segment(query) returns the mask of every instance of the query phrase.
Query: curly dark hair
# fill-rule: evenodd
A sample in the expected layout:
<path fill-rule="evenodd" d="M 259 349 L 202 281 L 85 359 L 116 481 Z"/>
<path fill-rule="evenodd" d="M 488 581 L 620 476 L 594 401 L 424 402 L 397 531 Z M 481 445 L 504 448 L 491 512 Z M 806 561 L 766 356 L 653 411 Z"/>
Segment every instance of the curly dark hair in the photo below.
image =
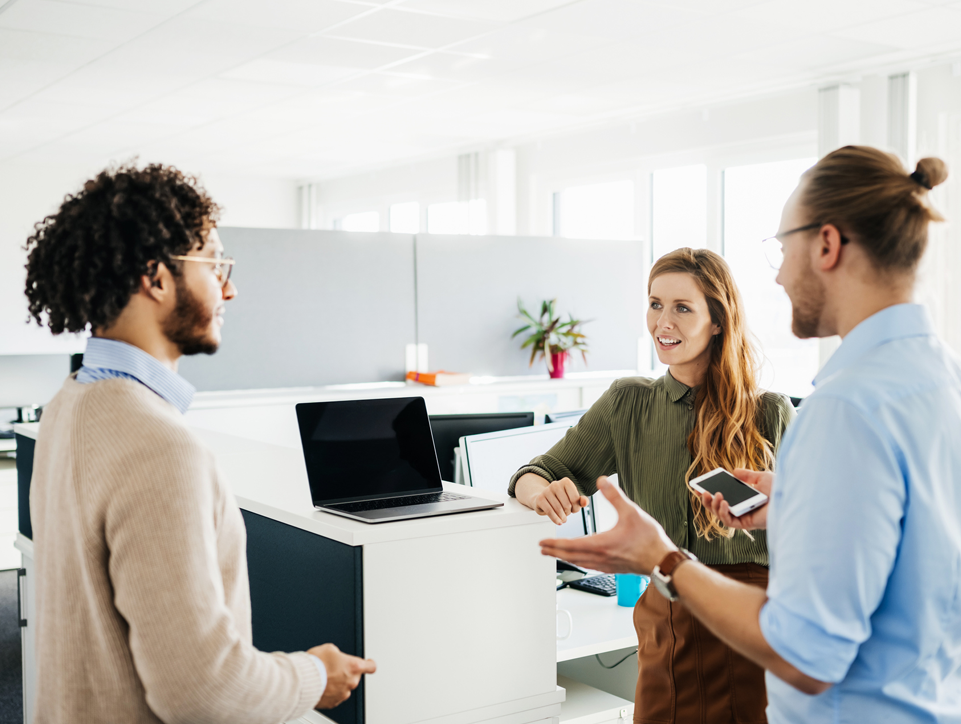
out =
<path fill-rule="evenodd" d="M 85 183 L 80 192 L 67 196 L 58 211 L 37 223 L 24 248 L 28 252 L 26 288 L 30 317 L 42 327 L 45 319 L 53 334 L 105 328 L 114 322 L 138 288 L 142 275 L 154 276 L 158 263 L 163 263 L 178 277 L 181 267 L 169 258 L 204 244 L 209 230 L 216 224 L 220 210 L 194 176 L 187 176 L 172 166 L 153 164 L 139 170 L 133 162 L 107 169 Z"/>

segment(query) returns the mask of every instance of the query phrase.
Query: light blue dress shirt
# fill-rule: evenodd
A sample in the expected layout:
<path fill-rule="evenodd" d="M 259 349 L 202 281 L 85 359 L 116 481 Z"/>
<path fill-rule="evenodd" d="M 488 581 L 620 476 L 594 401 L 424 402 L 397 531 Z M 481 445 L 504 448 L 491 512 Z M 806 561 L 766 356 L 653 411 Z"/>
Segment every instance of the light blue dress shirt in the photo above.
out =
<path fill-rule="evenodd" d="M 123 342 L 101 338 L 90 337 L 83 358 L 83 364 L 76 377 L 77 383 L 86 384 L 106 379 L 123 378 L 139 382 L 150 389 L 183 413 L 189 408 L 196 389 L 183 378 L 170 370 L 148 353 L 134 346 Z M 310 655 L 321 677 L 324 690 L 327 683 L 327 672 L 323 661 L 316 656 Z"/>
<path fill-rule="evenodd" d="M 88 340 L 83 359 L 83 365 L 77 374 L 76 381 L 82 384 L 119 377 L 134 380 L 146 386 L 183 413 L 187 412 L 196 389 L 181 376 L 173 372 L 151 355 L 137 347 L 120 341 L 92 337 Z"/>
<path fill-rule="evenodd" d="M 768 520 L 768 542 L 771 564 L 768 600 L 759 617 L 762 633 L 776 652 L 806 675 L 836 685 L 818 696 L 805 695 L 769 673 L 767 677 L 768 718 L 771 723 L 961 723 L 961 365 L 937 337 L 922 306 L 909 304 L 892 306 L 868 318 L 851 331 L 815 380 L 815 392 L 805 401 L 782 443 Z"/>

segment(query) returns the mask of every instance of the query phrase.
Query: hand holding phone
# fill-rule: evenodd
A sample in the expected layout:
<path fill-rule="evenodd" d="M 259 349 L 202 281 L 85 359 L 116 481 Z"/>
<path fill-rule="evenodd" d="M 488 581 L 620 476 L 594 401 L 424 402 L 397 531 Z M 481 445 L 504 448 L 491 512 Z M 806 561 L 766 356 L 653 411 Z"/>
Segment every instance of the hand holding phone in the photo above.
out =
<path fill-rule="evenodd" d="M 709 509 L 713 511 L 724 524 L 731 528 L 746 530 L 766 528 L 767 504 L 773 481 L 773 474 L 769 472 L 759 472 L 742 469 L 736 469 L 733 474 L 719 468 L 691 481 L 691 486 L 701 494 L 702 503 Z"/>

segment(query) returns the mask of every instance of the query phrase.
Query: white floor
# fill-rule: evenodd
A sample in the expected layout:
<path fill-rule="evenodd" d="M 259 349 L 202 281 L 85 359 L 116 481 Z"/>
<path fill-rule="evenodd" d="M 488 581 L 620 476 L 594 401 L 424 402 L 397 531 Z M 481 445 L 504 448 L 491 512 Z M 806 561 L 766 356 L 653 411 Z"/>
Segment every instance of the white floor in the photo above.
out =
<path fill-rule="evenodd" d="M 18 528 L 18 497 L 16 467 L 15 460 L 0 457 L 0 570 L 19 568 L 21 564 L 20 552 L 13 547 Z"/>

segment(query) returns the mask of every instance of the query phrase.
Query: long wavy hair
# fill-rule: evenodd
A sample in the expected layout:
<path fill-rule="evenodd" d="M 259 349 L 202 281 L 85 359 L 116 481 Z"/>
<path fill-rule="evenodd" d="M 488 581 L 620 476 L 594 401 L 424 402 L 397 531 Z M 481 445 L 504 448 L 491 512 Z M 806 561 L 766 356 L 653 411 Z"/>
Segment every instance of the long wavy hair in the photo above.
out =
<path fill-rule="evenodd" d="M 716 468 L 766 470 L 773 469 L 774 457 L 772 446 L 762 434 L 759 423 L 761 412 L 761 391 L 758 387 L 758 354 L 749 337 L 740 294 L 727 263 L 717 253 L 704 249 L 680 248 L 663 256 L 653 265 L 648 282 L 648 293 L 655 278 L 666 273 L 685 273 L 692 276 L 705 296 L 712 322 L 720 328 L 720 333 L 711 337 L 708 369 L 695 397 L 695 422 L 687 444 L 693 460 L 686 474 L 685 481 Z M 707 540 L 717 537 L 733 537 L 734 530 L 725 527 L 712 512 L 704 508 L 697 493 L 689 488 L 697 534 Z"/>

